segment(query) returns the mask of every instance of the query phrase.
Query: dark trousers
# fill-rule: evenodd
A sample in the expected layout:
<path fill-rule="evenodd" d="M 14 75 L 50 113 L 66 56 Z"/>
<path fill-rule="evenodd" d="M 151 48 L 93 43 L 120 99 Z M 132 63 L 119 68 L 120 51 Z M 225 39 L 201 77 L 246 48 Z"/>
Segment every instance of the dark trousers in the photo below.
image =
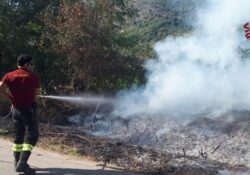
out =
<path fill-rule="evenodd" d="M 13 108 L 12 112 L 13 124 L 14 144 L 22 144 L 24 143 L 29 144 L 33 146 L 35 146 L 38 140 L 39 135 L 38 128 L 38 123 L 36 115 L 36 109 L 33 107 L 29 107 L 31 108 Z"/>

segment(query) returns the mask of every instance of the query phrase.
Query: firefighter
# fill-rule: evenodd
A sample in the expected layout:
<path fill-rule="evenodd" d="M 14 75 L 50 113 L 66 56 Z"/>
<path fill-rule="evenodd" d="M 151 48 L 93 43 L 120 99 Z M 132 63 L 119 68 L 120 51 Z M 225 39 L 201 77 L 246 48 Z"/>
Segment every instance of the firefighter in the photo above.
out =
<path fill-rule="evenodd" d="M 36 104 L 38 91 L 40 87 L 40 81 L 37 75 L 32 72 L 33 70 L 32 57 L 27 54 L 21 54 L 17 59 L 17 63 L 18 69 L 14 71 L 7 73 L 2 79 L 0 83 L 0 95 L 11 100 L 12 106 L 13 131 L 14 137 L 14 143 L 12 149 L 14 153 L 14 164 L 16 172 L 23 172 L 26 174 L 35 174 L 35 169 L 31 168 L 27 163 L 30 156 L 33 148 L 36 144 L 38 139 L 38 122 L 36 116 Z"/>

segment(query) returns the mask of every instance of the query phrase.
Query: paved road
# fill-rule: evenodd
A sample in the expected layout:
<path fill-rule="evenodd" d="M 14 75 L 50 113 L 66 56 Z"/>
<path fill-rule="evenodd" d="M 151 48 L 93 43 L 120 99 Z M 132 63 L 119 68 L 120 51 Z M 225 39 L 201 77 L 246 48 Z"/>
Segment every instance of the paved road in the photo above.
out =
<path fill-rule="evenodd" d="M 39 148 L 34 148 L 34 149 L 29 161 L 29 164 L 37 169 L 37 174 L 40 175 L 140 175 L 130 172 L 128 172 L 111 165 L 109 165 L 104 168 L 102 163 L 96 162 L 90 160 L 84 159 L 76 159 L 78 158 L 63 155 L 46 151 Z M 11 149 L 12 147 L 12 143 L 0 138 L 0 175 L 17 175 L 14 170 L 13 165 L 13 158 Z"/>

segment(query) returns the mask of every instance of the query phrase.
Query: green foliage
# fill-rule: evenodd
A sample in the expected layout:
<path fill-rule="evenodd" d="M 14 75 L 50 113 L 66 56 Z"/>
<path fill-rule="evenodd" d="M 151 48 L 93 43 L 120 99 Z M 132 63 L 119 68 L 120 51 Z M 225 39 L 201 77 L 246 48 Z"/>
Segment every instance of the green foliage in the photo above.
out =
<path fill-rule="evenodd" d="M 185 5 L 185 8 L 173 8 L 170 0 L 156 0 L 151 2 L 150 8 L 148 14 L 142 14 L 142 17 L 136 17 L 137 11 L 142 11 L 142 9 L 136 9 L 131 5 L 133 0 L 60 0 L 0 0 L 0 77 L 8 71 L 15 69 L 17 56 L 21 53 L 30 53 L 35 59 L 35 68 L 42 80 L 43 89 L 48 93 L 54 93 L 59 91 L 68 92 L 75 92 L 88 90 L 102 92 L 113 92 L 118 90 L 145 83 L 144 75 L 143 62 L 146 58 L 156 57 L 152 47 L 155 42 L 160 40 L 169 35 L 180 35 L 192 29 L 185 24 L 183 17 L 191 6 Z"/>
<path fill-rule="evenodd" d="M 57 15 L 47 14 L 46 22 L 50 29 L 48 36 L 49 41 L 52 45 L 53 49 L 59 54 L 66 55 L 66 59 L 60 67 L 67 67 L 69 74 L 66 75 L 70 80 L 69 86 L 77 92 L 86 90 L 97 91 L 113 91 L 118 90 L 121 88 L 127 88 L 139 80 L 141 80 L 143 76 L 142 66 L 136 58 L 132 59 L 127 56 L 123 56 L 119 51 L 123 46 L 122 42 L 116 42 L 123 37 L 121 37 L 119 32 L 128 18 L 132 15 L 134 9 L 127 8 L 124 1 L 87 0 L 85 1 L 76 1 L 72 2 L 64 1 L 61 4 Z"/>
<path fill-rule="evenodd" d="M 138 2 L 136 7 L 142 12 L 140 16 L 135 20 L 135 22 L 125 28 L 122 33 L 123 40 L 124 44 L 131 47 L 124 47 L 122 51 L 125 55 L 132 55 L 142 59 L 152 58 L 156 57 L 153 47 L 154 43 L 163 39 L 170 35 L 173 36 L 179 36 L 184 34 L 192 30 L 191 25 L 186 22 L 194 18 L 194 14 L 192 14 L 194 4 L 197 0 L 193 0 L 189 3 L 182 1 L 180 4 L 179 1 L 174 2 L 170 0 L 143 0 L 145 1 Z M 145 3 L 151 4 L 147 10 L 140 8 L 146 8 Z"/>
<path fill-rule="evenodd" d="M 2 0 L 0 4 L 0 27 L 1 25 L 0 32 L 0 46 L 1 50 L 0 55 L 1 75 L 8 71 L 15 69 L 16 65 L 16 59 L 19 54 L 24 53 L 29 53 L 33 55 L 40 55 L 39 51 L 36 45 L 43 31 L 42 27 L 43 25 L 40 19 L 40 14 L 43 10 L 46 5 L 46 1 L 39 1 L 41 0 L 33 1 L 17 1 L 9 0 L 11 1 Z"/>

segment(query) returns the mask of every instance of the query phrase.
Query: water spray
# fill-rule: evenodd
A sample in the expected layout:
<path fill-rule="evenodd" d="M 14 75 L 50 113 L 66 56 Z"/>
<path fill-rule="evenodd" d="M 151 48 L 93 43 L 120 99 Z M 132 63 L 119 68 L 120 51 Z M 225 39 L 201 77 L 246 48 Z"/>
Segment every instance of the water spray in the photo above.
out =
<path fill-rule="evenodd" d="M 64 101 L 75 104 L 84 105 L 102 104 L 112 104 L 114 101 L 115 100 L 107 97 L 99 96 L 88 95 L 76 96 L 63 96 L 45 95 L 38 95 L 38 97 L 50 99 L 55 100 Z"/>

